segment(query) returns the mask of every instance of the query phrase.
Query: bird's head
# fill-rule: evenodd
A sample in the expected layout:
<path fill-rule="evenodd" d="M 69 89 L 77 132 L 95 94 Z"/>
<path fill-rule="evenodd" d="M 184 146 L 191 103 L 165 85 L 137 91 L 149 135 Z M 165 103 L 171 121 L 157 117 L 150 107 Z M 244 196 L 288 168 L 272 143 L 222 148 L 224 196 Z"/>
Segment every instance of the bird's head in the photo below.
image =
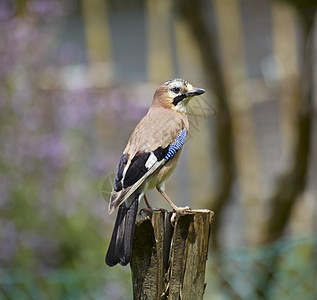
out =
<path fill-rule="evenodd" d="M 172 79 L 174 80 L 169 80 L 163 83 L 155 92 L 153 101 L 153 105 L 157 105 L 174 110 L 180 112 L 186 112 L 186 107 L 190 99 L 194 96 L 203 94 L 205 91 L 204 89 L 198 88 L 193 87 L 190 83 L 182 79 Z"/>

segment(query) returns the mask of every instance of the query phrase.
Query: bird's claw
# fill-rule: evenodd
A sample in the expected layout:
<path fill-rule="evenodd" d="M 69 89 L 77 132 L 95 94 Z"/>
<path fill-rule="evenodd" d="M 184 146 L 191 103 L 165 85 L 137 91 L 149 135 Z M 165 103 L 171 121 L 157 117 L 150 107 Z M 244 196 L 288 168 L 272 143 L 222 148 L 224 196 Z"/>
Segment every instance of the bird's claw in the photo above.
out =
<path fill-rule="evenodd" d="M 153 211 L 153 209 L 147 208 L 142 208 L 139 212 L 139 218 L 141 219 L 145 218 L 149 216 L 151 216 L 151 215 Z"/>
<path fill-rule="evenodd" d="M 153 212 L 153 208 L 142 208 L 140 211 L 140 213 L 149 213 Z"/>
<path fill-rule="evenodd" d="M 171 222 L 173 226 L 175 225 L 176 217 L 176 216 L 178 212 L 182 212 L 187 211 L 192 209 L 188 206 L 185 207 L 178 207 L 174 209 L 173 208 L 173 213 L 171 217 Z"/>

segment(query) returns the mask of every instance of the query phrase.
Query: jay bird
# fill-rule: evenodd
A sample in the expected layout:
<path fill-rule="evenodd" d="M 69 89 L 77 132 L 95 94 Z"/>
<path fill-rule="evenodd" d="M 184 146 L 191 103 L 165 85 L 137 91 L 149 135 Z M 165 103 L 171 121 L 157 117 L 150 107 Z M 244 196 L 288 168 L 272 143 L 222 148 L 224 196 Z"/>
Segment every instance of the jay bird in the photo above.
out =
<path fill-rule="evenodd" d="M 139 200 L 143 197 L 148 208 L 151 208 L 145 196 L 145 191 L 156 187 L 159 192 L 169 203 L 172 207 L 174 212 L 190 208 L 177 207 L 170 199 L 165 192 L 165 182 L 174 170 L 178 161 L 185 141 L 188 134 L 189 124 L 186 112 L 186 107 L 190 99 L 194 96 L 205 93 L 204 89 L 194 87 L 188 82 L 182 79 L 175 79 L 164 82 L 155 92 L 152 104 L 144 118 L 139 123 L 134 130 L 122 155 L 118 165 L 115 177 L 108 210 L 110 214 L 118 207 L 117 217 L 105 261 L 108 266 L 113 266 L 118 263 L 124 266 L 130 262 L 132 251 L 132 242 Z"/>

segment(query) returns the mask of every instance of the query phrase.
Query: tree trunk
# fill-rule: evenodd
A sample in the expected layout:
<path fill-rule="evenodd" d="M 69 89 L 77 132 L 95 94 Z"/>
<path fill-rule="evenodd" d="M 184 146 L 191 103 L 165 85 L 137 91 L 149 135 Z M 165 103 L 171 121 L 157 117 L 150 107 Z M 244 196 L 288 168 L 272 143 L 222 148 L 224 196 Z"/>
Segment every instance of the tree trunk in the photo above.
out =
<path fill-rule="evenodd" d="M 146 214 L 136 225 L 133 242 L 133 251 L 130 265 L 132 273 L 133 289 L 134 299 L 167 299 L 172 300 L 177 299 L 202 299 L 206 285 L 204 281 L 210 232 L 210 228 L 213 212 L 206 210 L 198 210 L 179 212 L 176 214 L 174 226 L 171 225 L 170 219 L 172 214 L 164 210 L 155 210 Z"/>

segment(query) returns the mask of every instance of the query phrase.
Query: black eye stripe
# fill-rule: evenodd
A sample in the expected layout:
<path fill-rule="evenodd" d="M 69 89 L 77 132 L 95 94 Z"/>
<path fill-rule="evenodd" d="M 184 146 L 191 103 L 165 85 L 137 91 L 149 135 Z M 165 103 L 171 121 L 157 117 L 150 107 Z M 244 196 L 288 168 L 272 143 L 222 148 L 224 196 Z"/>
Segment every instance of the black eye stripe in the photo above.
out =
<path fill-rule="evenodd" d="M 187 97 L 187 95 L 186 94 L 182 94 L 174 98 L 173 102 L 173 106 L 174 104 L 175 106 L 181 101 Z"/>

